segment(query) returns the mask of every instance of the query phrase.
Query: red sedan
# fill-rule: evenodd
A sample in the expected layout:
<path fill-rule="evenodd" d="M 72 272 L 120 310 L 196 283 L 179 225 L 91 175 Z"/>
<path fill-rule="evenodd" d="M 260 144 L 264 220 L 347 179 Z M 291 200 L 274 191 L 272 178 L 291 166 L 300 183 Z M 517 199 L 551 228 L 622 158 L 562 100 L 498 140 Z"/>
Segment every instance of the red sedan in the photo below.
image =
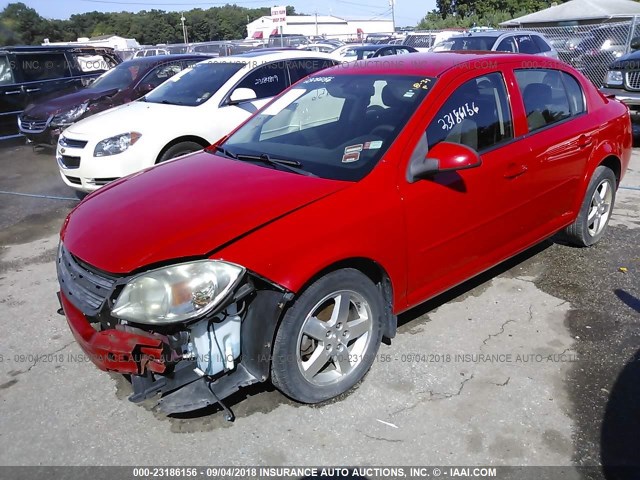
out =
<path fill-rule="evenodd" d="M 269 380 L 282 392 L 300 402 L 317 403 L 342 394 L 361 380 L 372 364 L 382 339 L 395 337 L 397 315 L 563 230 L 574 245 L 591 246 L 603 236 L 613 207 L 616 190 L 631 158 L 631 125 L 627 106 L 605 97 L 582 75 L 561 62 L 524 55 L 488 53 L 435 53 L 366 61 L 324 70 L 292 86 L 234 132 L 207 149 L 117 181 L 88 197 L 71 212 L 62 228 L 58 262 L 61 303 L 76 340 L 99 368 L 131 375 L 135 402 L 161 393 L 160 406 L 166 412 L 182 412 L 217 403 L 228 412 L 222 400 L 243 386 Z"/>

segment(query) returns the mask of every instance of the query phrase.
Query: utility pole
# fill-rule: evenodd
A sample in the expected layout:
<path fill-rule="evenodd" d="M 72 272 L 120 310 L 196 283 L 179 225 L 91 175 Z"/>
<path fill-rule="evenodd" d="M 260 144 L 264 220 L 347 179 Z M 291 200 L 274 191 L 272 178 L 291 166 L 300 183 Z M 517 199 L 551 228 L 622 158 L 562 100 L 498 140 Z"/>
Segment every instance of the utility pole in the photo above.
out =
<path fill-rule="evenodd" d="M 185 46 L 188 42 L 187 31 L 185 23 L 186 18 L 184 16 L 183 11 L 181 14 L 181 21 L 183 33 L 184 42 Z"/>
<path fill-rule="evenodd" d="M 318 13 L 316 9 L 315 14 L 315 32 L 316 38 L 319 34 L 318 25 Z"/>
<path fill-rule="evenodd" d="M 393 34 L 394 36 L 396 31 L 395 16 L 395 0 L 389 0 L 389 3 L 391 7 L 392 18 L 393 30 Z"/>

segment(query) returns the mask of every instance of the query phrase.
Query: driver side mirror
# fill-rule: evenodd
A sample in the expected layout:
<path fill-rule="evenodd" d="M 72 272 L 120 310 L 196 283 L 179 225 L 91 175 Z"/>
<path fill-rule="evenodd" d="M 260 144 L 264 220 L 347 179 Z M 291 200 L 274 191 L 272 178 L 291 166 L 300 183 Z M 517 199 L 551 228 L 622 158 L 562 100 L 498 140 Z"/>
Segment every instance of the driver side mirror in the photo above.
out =
<path fill-rule="evenodd" d="M 254 90 L 249 88 L 236 88 L 232 93 L 229 99 L 229 104 L 233 105 L 247 101 L 254 100 L 258 97 L 257 96 Z"/>
<path fill-rule="evenodd" d="M 640 49 L 640 37 L 636 37 L 632 38 L 630 43 L 630 47 L 632 50 L 636 50 Z"/>
<path fill-rule="evenodd" d="M 461 144 L 446 142 L 440 142 L 430 149 L 424 158 L 412 162 L 409 169 L 409 176 L 412 181 L 427 178 L 437 173 L 450 171 L 454 171 L 477 167 L 481 165 L 481 159 L 478 153 L 469 147 Z"/>

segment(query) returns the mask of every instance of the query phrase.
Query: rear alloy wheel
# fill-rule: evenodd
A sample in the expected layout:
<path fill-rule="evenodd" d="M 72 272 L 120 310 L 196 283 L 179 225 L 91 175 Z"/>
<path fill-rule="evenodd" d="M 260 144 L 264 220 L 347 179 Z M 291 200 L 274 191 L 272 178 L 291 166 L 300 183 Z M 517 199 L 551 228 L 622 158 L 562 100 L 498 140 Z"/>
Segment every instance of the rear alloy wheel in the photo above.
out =
<path fill-rule="evenodd" d="M 291 398 L 304 403 L 318 403 L 337 396 L 349 390 L 360 381 L 371 367 L 382 338 L 383 303 L 380 292 L 367 276 L 354 269 L 343 269 L 328 274 L 318 280 L 302 293 L 284 316 L 275 338 L 272 365 L 272 382 L 280 390 Z"/>
<path fill-rule="evenodd" d="M 589 246 L 598 242 L 606 230 L 614 206 L 617 182 L 614 172 L 606 166 L 599 166 L 595 171 L 589 184 L 581 209 L 575 222 L 564 230 L 571 243 L 580 246 Z"/>
<path fill-rule="evenodd" d="M 169 148 L 162 154 L 157 163 L 159 163 L 178 157 L 203 149 L 203 146 L 195 142 L 182 142 L 174 145 Z"/>

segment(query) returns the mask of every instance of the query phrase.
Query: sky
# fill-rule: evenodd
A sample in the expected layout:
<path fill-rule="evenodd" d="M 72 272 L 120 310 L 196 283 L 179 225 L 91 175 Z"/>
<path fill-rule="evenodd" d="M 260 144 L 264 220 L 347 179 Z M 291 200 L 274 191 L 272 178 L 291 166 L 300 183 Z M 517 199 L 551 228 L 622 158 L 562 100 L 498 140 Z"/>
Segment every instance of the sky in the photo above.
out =
<path fill-rule="evenodd" d="M 351 19 L 368 19 L 372 18 L 391 19 L 390 0 L 290 0 L 286 1 L 268 0 L 216 0 L 209 2 L 201 0 L 45 0 L 14 0 L 21 1 L 28 6 L 35 9 L 42 16 L 48 18 L 66 19 L 73 14 L 99 10 L 104 12 L 123 11 L 135 12 L 140 10 L 159 9 L 169 11 L 175 11 L 188 10 L 192 8 L 206 8 L 223 5 L 229 3 L 250 8 L 255 8 L 268 6 L 291 5 L 300 13 L 326 15 L 330 14 Z M 397 26 L 415 26 L 425 15 L 429 11 L 435 8 L 435 0 L 395 0 L 395 17 Z M 9 1 L 0 1 L 0 8 L 5 8 Z"/>

